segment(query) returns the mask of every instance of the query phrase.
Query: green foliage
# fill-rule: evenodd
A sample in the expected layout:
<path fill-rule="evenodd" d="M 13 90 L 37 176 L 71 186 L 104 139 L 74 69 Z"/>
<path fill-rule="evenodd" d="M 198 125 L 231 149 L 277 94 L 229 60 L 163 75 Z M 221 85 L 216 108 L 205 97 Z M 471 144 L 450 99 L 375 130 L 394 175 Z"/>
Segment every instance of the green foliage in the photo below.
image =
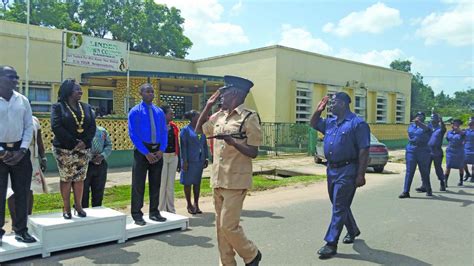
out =
<path fill-rule="evenodd" d="M 153 0 L 102 0 L 46 0 L 36 1 L 32 0 L 31 7 L 30 24 L 75 31 L 102 38 L 109 36 L 117 40 L 131 43 L 131 50 L 147 53 L 182 58 L 186 56 L 193 43 L 184 34 L 183 26 L 184 21 L 178 9 L 160 4 L 156 4 Z M 5 10 L 0 10 L 0 19 L 23 23 L 26 23 L 26 1 L 16 1 Z"/>
<path fill-rule="evenodd" d="M 439 94 L 435 95 L 431 87 L 423 82 L 423 76 L 419 73 L 413 75 L 411 86 L 411 108 L 410 112 L 413 117 L 417 111 L 422 111 L 430 115 L 432 108 L 443 116 L 449 116 L 457 118 L 464 118 L 465 122 L 467 119 L 474 110 L 474 88 L 467 91 L 460 91 L 456 92 L 454 97 L 447 96 L 442 90 Z M 395 60 L 390 64 L 390 68 L 411 73 L 411 62 L 408 60 Z"/>

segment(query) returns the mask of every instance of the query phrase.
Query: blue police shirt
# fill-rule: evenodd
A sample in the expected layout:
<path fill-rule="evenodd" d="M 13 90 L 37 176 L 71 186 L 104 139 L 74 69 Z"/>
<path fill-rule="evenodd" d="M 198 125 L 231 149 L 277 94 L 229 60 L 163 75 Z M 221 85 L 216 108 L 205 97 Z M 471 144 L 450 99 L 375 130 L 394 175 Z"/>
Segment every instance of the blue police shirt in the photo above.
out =
<path fill-rule="evenodd" d="M 461 150 L 465 147 L 464 146 L 465 135 L 463 135 L 459 134 L 452 130 L 448 131 L 446 138 L 448 141 L 448 145 L 447 149 L 452 149 L 453 151 L 453 152 Z"/>
<path fill-rule="evenodd" d="M 408 131 L 408 135 L 409 141 L 408 145 L 406 147 L 406 151 L 410 152 L 419 149 L 424 150 L 426 149 L 429 153 L 428 144 L 432 134 L 432 130 L 429 127 L 426 129 L 419 127 L 414 123 L 411 124 L 410 124 L 407 131 Z"/>
<path fill-rule="evenodd" d="M 366 149 L 370 147 L 370 129 L 367 123 L 362 118 L 358 117 L 352 112 L 348 111 L 345 115 L 343 121 L 338 124 L 337 121 L 337 117 L 325 119 L 320 118 L 315 128 L 317 130 L 324 134 L 324 150 L 325 156 L 329 163 L 327 169 L 328 176 L 337 176 L 341 175 L 350 176 L 356 176 L 359 163 L 355 162 L 339 168 L 331 168 L 329 164 L 332 163 L 338 163 L 346 161 L 357 161 L 360 149 Z"/>
<path fill-rule="evenodd" d="M 471 129 L 469 128 L 465 130 L 465 143 L 464 148 L 466 156 L 467 155 L 474 154 L 474 129 Z"/>
<path fill-rule="evenodd" d="M 446 128 L 444 126 L 443 128 L 439 125 L 434 127 L 431 123 L 427 126 L 432 130 L 432 132 L 431 136 L 428 142 L 428 146 L 430 147 L 431 155 L 436 156 L 442 156 L 443 152 L 442 147 L 443 137 L 446 132 Z"/>
<path fill-rule="evenodd" d="M 141 103 L 133 107 L 130 111 L 128 117 L 128 121 L 129 135 L 131 140 L 139 152 L 145 155 L 149 153 L 148 149 L 145 147 L 144 143 L 151 144 L 151 125 L 150 120 L 149 107 L 146 103 L 142 101 Z M 160 151 L 165 152 L 167 146 L 168 140 L 168 135 L 165 116 L 161 108 L 157 107 L 152 104 L 153 117 L 155 122 L 156 131 L 156 139 L 160 146 Z"/>

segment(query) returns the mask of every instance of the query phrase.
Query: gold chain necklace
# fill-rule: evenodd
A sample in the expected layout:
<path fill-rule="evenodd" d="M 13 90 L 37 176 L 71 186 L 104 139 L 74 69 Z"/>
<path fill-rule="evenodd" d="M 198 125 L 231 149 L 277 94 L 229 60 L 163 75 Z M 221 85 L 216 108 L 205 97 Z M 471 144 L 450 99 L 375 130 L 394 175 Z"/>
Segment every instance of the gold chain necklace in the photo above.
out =
<path fill-rule="evenodd" d="M 75 113 L 69 105 L 67 102 L 66 105 L 69 111 L 71 112 L 74 119 L 76 123 L 77 127 L 77 132 L 80 133 L 84 132 L 83 126 L 84 124 L 85 118 L 83 114 L 84 114 L 83 108 L 81 104 L 79 102 L 79 108 L 80 114 L 82 118 L 82 125 L 80 124 L 78 119 Z"/>

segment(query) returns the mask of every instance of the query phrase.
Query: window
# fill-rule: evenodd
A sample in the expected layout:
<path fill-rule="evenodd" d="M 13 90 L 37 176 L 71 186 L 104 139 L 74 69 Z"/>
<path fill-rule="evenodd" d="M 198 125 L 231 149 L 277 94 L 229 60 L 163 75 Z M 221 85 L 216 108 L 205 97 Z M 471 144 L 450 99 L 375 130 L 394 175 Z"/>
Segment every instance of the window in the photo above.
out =
<path fill-rule="evenodd" d="M 180 119 L 184 119 L 184 116 L 185 112 L 192 110 L 192 96 L 170 95 L 172 94 L 160 94 L 160 100 L 162 105 L 168 104 L 173 109 L 175 116 L 175 118 Z"/>
<path fill-rule="evenodd" d="M 405 102 L 403 98 L 399 97 L 396 101 L 396 123 L 401 124 L 403 124 L 405 119 Z"/>
<path fill-rule="evenodd" d="M 355 97 L 354 110 L 357 115 L 365 119 L 366 117 L 366 97 L 362 95 L 356 95 Z"/>
<path fill-rule="evenodd" d="M 296 123 L 305 123 L 309 122 L 311 114 L 312 102 L 312 93 L 310 89 L 311 84 L 307 83 L 302 83 L 298 82 L 297 84 L 296 93 Z"/>
<path fill-rule="evenodd" d="M 377 97 L 376 116 L 376 122 L 379 123 L 386 123 L 387 111 L 387 99 L 384 97 L 378 96 L 380 97 Z"/>
<path fill-rule="evenodd" d="M 110 114 L 113 112 L 113 91 L 111 90 L 93 89 L 89 89 L 88 94 L 89 92 L 89 96 L 88 101 L 98 117 Z"/>
<path fill-rule="evenodd" d="M 28 90 L 29 91 L 28 96 L 29 101 L 30 100 L 33 113 L 34 112 L 50 112 L 51 102 L 51 86 L 46 85 L 30 84 Z M 23 89 L 24 93 L 26 92 L 26 88 L 23 84 Z"/>

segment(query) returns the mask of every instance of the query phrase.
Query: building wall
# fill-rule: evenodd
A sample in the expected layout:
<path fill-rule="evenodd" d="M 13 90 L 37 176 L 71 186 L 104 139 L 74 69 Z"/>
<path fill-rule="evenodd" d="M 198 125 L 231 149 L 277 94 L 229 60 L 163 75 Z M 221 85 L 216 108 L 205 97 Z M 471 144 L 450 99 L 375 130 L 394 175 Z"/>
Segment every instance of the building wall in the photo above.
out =
<path fill-rule="evenodd" d="M 367 122 L 376 123 L 376 111 L 377 97 L 383 94 L 387 95 L 387 106 L 386 123 L 396 123 L 396 102 L 399 95 L 404 95 L 404 124 L 409 121 L 411 75 L 407 73 L 317 54 L 280 46 L 273 46 L 194 61 L 130 52 L 130 69 L 137 70 L 199 74 L 222 76 L 227 74 L 241 76 L 252 80 L 255 84 L 246 100 L 248 106 L 258 111 L 263 121 L 291 123 L 295 122 L 296 96 L 296 82 L 307 82 L 312 89 L 312 110 L 322 96 L 326 95 L 330 86 L 339 86 L 353 96 L 357 88 L 352 86 L 346 87 L 347 82 L 357 81 L 367 87 Z M 61 30 L 50 29 L 31 25 L 30 32 L 31 37 L 30 54 L 30 81 L 50 83 L 52 88 L 51 101 L 55 103 L 61 71 Z M 3 47 L 0 56 L 0 63 L 14 66 L 22 79 L 25 75 L 25 43 L 26 25 L 0 20 L 0 39 Z M 124 79 L 119 79 L 114 90 L 114 112 L 122 113 L 126 85 Z M 79 80 L 82 73 L 100 72 L 96 69 L 68 66 L 64 67 L 64 78 L 71 77 Z M 131 95 L 139 102 L 138 87 L 145 79 L 131 79 Z M 202 104 L 196 96 L 193 103 L 199 110 Z M 84 93 L 83 101 L 87 101 L 88 87 L 83 85 Z M 159 89 L 159 81 L 154 81 L 154 85 Z M 159 90 L 156 97 L 159 99 Z"/>
<path fill-rule="evenodd" d="M 275 122 L 295 122 L 295 103 L 296 89 L 294 81 L 307 82 L 314 85 L 313 102 L 314 107 L 327 92 L 327 86 L 339 86 L 353 98 L 355 88 L 346 87 L 347 82 L 356 81 L 364 83 L 368 91 L 368 109 L 367 116 L 369 122 L 375 122 L 375 117 L 374 113 L 376 112 L 373 98 L 379 93 L 386 92 L 392 95 L 399 93 L 405 95 L 406 100 L 405 113 L 406 114 L 404 123 L 408 123 L 409 117 L 411 78 L 411 74 L 384 68 L 325 56 L 285 47 L 278 47 L 273 48 L 277 50 L 277 59 L 276 106 L 280 107 L 276 109 Z M 389 118 L 387 122 L 394 123 L 394 110 L 396 97 L 387 97 L 389 102 L 387 110 Z"/>
<path fill-rule="evenodd" d="M 246 106 L 257 111 L 261 117 L 262 121 L 271 122 L 275 121 L 275 111 L 277 107 L 276 102 L 276 61 L 275 50 L 271 49 L 263 49 L 258 52 L 233 54 L 202 60 L 195 61 L 196 70 L 198 74 L 216 75 L 220 76 L 229 75 L 234 75 L 243 77 L 253 81 L 254 85 L 246 99 Z"/>
<path fill-rule="evenodd" d="M 30 58 L 29 62 L 30 72 L 30 81 L 36 81 L 61 83 L 61 30 L 56 29 L 52 29 L 36 26 L 30 26 Z M 0 20 L 0 38 L 2 45 L 2 52 L 0 52 L 0 63 L 14 66 L 22 80 L 25 76 L 26 26 L 27 25 L 1 20 Z M 154 71 L 184 73 L 194 73 L 194 66 L 193 61 L 146 54 L 131 51 L 130 56 L 130 68 L 134 70 Z M 97 69 L 71 66 L 64 66 L 64 78 L 74 78 L 79 81 L 82 73 L 95 72 L 100 72 Z"/>

